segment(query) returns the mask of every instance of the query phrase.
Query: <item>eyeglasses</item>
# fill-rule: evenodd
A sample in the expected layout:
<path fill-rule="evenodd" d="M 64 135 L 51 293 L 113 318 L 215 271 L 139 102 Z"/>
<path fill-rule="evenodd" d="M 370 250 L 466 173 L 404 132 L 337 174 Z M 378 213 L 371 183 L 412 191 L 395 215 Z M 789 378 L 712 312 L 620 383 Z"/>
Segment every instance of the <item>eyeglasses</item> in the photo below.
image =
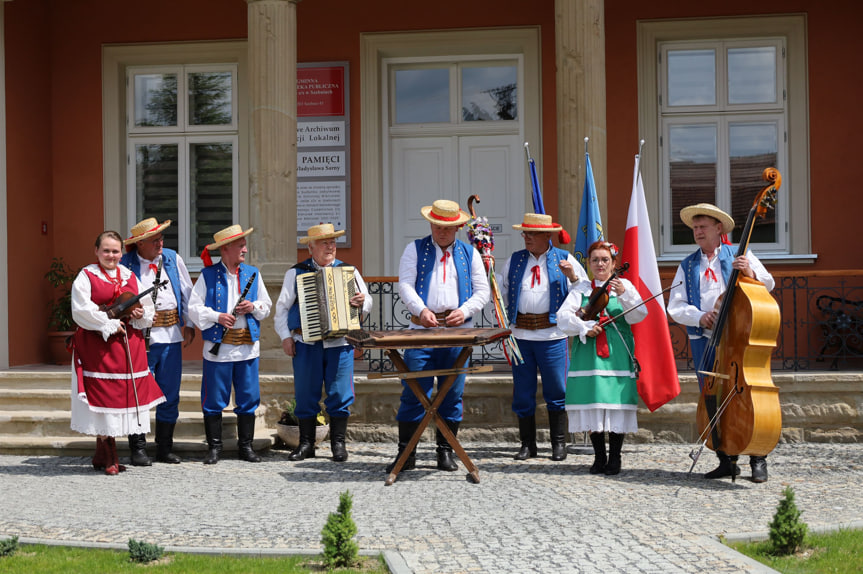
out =
<path fill-rule="evenodd" d="M 545 234 L 546 232 L 523 231 L 522 231 L 521 234 L 522 237 L 527 238 L 529 237 L 532 238 L 538 237 Z"/>

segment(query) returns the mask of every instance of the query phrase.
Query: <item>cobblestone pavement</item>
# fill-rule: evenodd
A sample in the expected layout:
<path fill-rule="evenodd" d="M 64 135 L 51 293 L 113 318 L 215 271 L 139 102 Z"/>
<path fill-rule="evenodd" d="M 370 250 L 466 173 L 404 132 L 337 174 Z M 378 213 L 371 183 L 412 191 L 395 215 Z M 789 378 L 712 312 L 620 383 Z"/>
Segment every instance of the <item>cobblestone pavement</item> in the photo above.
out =
<path fill-rule="evenodd" d="M 550 462 L 548 445 L 540 449 L 540 458 L 514 462 L 515 444 L 467 442 L 464 447 L 479 468 L 481 484 L 469 483 L 461 465 L 458 473 L 436 471 L 433 444 L 420 443 L 417 470 L 402 473 L 394 486 L 385 487 L 383 468 L 396 451 L 392 443 L 349 443 L 350 460 L 341 464 L 330 462 L 328 447 L 318 448 L 319 458 L 291 464 L 285 451 L 273 451 L 260 465 L 225 459 L 212 467 L 199 462 L 134 468 L 113 478 L 93 471 L 86 457 L 0 456 L 0 536 L 80 542 L 126 543 L 130 537 L 170 547 L 184 546 L 229 551 L 240 549 L 319 551 L 320 533 L 329 512 L 336 510 L 340 491 L 350 490 L 354 496 L 353 515 L 358 527 L 357 541 L 363 551 L 390 551 L 403 561 L 402 570 L 420 573 L 490 572 L 610 572 L 643 573 L 760 571 L 757 565 L 716 543 L 716 536 L 765 532 L 786 485 L 793 486 L 803 519 L 814 529 L 860 524 L 863 512 L 863 444 L 811 444 L 781 445 L 769 456 L 769 482 L 752 484 L 744 456 L 743 474 L 735 484 L 728 479 L 708 481 L 699 476 L 714 465 L 715 457 L 707 450 L 692 477 L 688 477 L 688 445 L 624 445 L 623 472 L 614 478 L 587 473 L 593 456 L 572 454 L 563 462 Z"/>

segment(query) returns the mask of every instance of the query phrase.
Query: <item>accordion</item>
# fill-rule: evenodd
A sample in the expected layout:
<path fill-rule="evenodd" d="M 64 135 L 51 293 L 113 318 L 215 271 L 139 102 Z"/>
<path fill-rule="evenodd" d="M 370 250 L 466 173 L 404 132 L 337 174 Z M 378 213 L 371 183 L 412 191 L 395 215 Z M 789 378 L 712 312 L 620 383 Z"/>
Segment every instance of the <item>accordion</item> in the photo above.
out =
<path fill-rule="evenodd" d="M 313 273 L 305 273 L 297 276 L 297 295 L 300 313 L 303 341 L 310 342 L 341 337 L 350 332 L 361 328 L 360 319 L 361 309 L 350 305 L 350 299 L 359 292 L 358 285 L 354 275 L 355 268 L 351 266 L 340 266 L 338 267 L 325 267 Z"/>

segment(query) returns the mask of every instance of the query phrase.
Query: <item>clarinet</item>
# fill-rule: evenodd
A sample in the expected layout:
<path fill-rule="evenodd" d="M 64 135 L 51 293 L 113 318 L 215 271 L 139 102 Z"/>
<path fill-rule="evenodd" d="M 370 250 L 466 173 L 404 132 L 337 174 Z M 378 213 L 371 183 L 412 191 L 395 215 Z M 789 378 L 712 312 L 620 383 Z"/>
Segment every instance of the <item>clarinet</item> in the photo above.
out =
<path fill-rule="evenodd" d="M 252 274 L 252 275 L 246 285 L 240 297 L 231 312 L 231 315 L 236 318 L 238 315 L 237 308 L 245 299 L 252 285 L 256 278 L 257 272 Z M 214 344 L 210 350 L 210 353 L 214 355 L 218 355 L 221 343 L 221 341 L 214 343 Z"/>

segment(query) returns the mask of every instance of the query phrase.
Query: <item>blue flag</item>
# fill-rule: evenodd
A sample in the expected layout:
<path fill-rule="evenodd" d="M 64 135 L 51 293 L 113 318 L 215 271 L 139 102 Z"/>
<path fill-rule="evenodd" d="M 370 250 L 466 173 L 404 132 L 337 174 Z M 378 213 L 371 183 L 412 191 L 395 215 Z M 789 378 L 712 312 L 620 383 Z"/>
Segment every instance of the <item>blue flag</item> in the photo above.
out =
<path fill-rule="evenodd" d="M 578 227 L 575 234 L 574 256 L 586 271 L 588 270 L 587 259 L 587 250 L 592 243 L 604 238 L 595 185 L 589 154 L 586 152 L 586 176 Z"/>

